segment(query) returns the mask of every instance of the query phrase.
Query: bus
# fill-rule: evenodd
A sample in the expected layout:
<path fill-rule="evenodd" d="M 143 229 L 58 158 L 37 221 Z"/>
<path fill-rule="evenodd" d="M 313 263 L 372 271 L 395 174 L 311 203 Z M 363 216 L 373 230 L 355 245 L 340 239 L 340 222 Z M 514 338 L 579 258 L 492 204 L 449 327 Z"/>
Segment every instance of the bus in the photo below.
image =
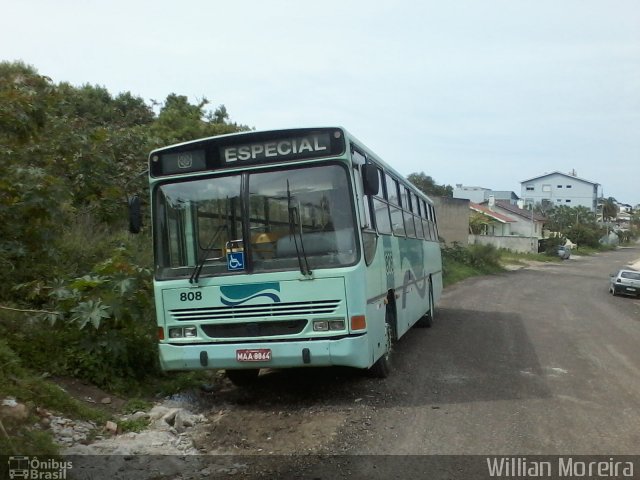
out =
<path fill-rule="evenodd" d="M 149 155 L 152 231 L 155 267 L 154 288 L 161 365 L 164 370 L 224 369 L 234 385 L 247 385 L 259 375 L 260 369 L 329 366 L 343 366 L 367 369 L 375 376 L 383 378 L 389 374 L 391 345 L 413 326 L 430 327 L 442 288 L 442 265 L 435 209 L 431 200 L 342 127 L 243 132 L 195 140 L 154 150 Z"/>

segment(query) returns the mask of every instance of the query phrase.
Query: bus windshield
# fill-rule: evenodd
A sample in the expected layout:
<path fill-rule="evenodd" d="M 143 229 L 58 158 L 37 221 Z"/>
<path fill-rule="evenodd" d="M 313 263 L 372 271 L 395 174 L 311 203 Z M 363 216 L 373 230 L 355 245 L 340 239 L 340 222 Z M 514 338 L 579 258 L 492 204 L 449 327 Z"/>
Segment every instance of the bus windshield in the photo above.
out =
<path fill-rule="evenodd" d="M 343 266 L 354 264 L 358 257 L 353 202 L 346 168 L 336 164 L 323 165 L 283 170 L 259 171 L 171 183 L 162 184 L 155 191 L 155 222 L 154 237 L 156 257 L 156 278 L 161 279 L 189 277 L 198 265 L 202 265 L 202 276 L 221 275 L 239 272 L 228 267 L 228 253 L 243 252 L 247 261 L 241 272 L 255 272 L 300 269 L 304 263 L 310 270 Z"/>

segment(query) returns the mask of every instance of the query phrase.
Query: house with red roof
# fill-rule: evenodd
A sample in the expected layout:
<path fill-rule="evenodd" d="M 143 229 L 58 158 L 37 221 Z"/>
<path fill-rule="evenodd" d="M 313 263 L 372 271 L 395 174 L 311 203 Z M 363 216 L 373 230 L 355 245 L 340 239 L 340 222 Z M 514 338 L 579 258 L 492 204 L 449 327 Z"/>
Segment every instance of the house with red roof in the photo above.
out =
<path fill-rule="evenodd" d="M 488 236 L 507 236 L 512 235 L 511 230 L 511 224 L 517 222 L 513 218 L 493 210 L 487 205 L 481 205 L 470 201 L 469 206 L 473 213 L 470 221 L 471 233 Z"/>
<path fill-rule="evenodd" d="M 512 205 L 506 200 L 499 203 L 490 197 L 490 201 L 482 204 L 470 202 L 469 207 L 471 211 L 469 223 L 470 228 L 469 239 L 469 244 L 493 245 L 497 248 L 505 249 L 517 252 L 538 252 L 538 241 L 542 234 L 542 227 L 544 218 L 519 206 Z"/>
<path fill-rule="evenodd" d="M 509 216 L 513 221 L 511 224 L 511 234 L 521 236 L 543 238 L 543 228 L 546 218 L 529 209 L 524 209 L 522 202 L 516 205 L 504 200 L 496 200 L 492 210 L 503 215 Z"/>

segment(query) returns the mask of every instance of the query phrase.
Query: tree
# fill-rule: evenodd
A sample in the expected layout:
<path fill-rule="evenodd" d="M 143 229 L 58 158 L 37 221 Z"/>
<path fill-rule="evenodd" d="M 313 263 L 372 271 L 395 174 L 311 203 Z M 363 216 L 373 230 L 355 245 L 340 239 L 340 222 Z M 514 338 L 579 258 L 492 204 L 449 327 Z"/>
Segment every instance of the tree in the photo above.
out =
<path fill-rule="evenodd" d="M 23 142 L 34 136 L 43 128 L 46 118 L 46 113 L 52 102 L 53 87 L 49 78 L 41 75 L 32 67 L 20 62 L 0 62 L 0 141 L 6 145 L 6 142 Z"/>
<path fill-rule="evenodd" d="M 576 224 L 566 230 L 566 237 L 579 246 L 577 247 L 583 246 L 598 247 L 600 238 L 602 233 L 599 229 L 582 224 Z"/>
<path fill-rule="evenodd" d="M 191 104 L 186 96 L 173 94 L 168 95 L 165 101 L 162 105 L 157 119 L 152 126 L 151 131 L 156 136 L 159 143 L 163 145 L 191 140 L 198 138 L 249 130 L 249 127 L 227 122 L 229 115 L 224 105 L 219 106 L 213 113 L 204 109 L 210 102 L 205 98 L 195 104 Z"/>
<path fill-rule="evenodd" d="M 412 173 L 406 178 L 424 193 L 427 195 L 447 197 L 453 197 L 453 187 L 450 185 L 438 185 L 432 177 L 427 175 L 423 172 L 418 173 Z"/>
<path fill-rule="evenodd" d="M 0 177 L 0 299 L 9 294 L 12 286 L 46 273 L 54 256 L 52 243 L 61 222 L 65 222 L 65 212 L 70 200 L 64 180 L 44 167 L 41 151 L 36 146 L 39 141 L 46 141 L 48 125 L 48 112 L 56 99 L 54 87 L 49 78 L 39 74 L 35 69 L 20 62 L 0 62 L 0 163 L 2 170 Z"/>
<path fill-rule="evenodd" d="M 616 219 L 619 211 L 617 204 L 617 199 L 610 197 L 606 199 L 600 199 L 601 201 L 602 214 L 602 218 L 604 222 L 610 221 Z"/>

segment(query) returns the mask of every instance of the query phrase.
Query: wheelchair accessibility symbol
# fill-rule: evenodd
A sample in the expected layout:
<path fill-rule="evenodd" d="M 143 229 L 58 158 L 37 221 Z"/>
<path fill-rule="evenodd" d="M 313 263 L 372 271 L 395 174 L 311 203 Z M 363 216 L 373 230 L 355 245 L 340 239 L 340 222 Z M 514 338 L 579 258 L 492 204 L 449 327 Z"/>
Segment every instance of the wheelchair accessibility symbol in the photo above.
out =
<path fill-rule="evenodd" d="M 227 254 L 227 266 L 229 271 L 244 270 L 244 265 L 245 261 L 244 256 L 244 252 L 231 252 Z"/>

